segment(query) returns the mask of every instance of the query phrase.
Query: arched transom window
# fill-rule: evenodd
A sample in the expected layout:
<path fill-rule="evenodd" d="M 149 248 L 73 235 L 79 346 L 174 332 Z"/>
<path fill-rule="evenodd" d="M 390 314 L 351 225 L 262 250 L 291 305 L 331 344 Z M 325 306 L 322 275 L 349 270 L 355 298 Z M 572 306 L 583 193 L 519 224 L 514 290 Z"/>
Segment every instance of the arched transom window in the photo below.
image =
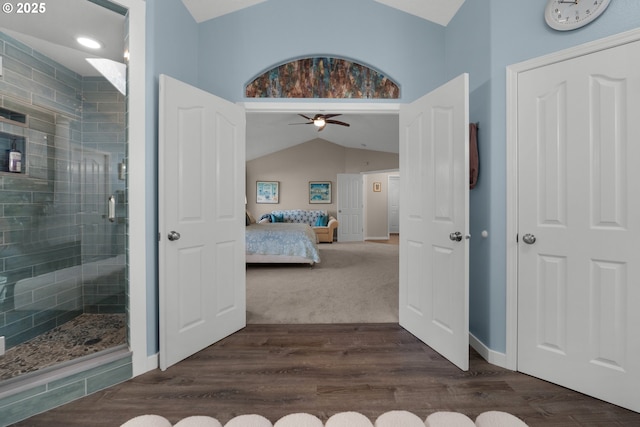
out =
<path fill-rule="evenodd" d="M 245 94 L 246 98 L 316 98 L 355 99 L 399 99 L 399 88 L 396 83 L 378 71 L 357 63 L 343 59 L 328 57 L 313 57 L 300 59 L 278 66 L 258 76 L 246 86 Z"/>

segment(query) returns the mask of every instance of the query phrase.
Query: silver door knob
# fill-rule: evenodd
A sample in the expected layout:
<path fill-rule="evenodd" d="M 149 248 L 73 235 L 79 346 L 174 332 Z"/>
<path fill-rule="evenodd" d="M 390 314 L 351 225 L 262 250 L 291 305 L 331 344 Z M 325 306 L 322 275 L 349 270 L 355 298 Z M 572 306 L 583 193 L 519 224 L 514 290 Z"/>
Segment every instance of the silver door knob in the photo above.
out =
<path fill-rule="evenodd" d="M 180 233 L 179 233 L 175 231 L 170 231 L 168 235 L 168 239 L 171 241 L 175 241 L 179 240 L 181 236 Z"/>
<path fill-rule="evenodd" d="M 523 239 L 524 243 L 529 244 L 534 244 L 536 241 L 536 237 L 532 234 L 525 234 L 524 236 L 523 234 Z"/>
<path fill-rule="evenodd" d="M 461 232 L 454 232 L 449 235 L 450 240 L 454 241 L 459 242 L 461 241 L 463 237 Z"/>

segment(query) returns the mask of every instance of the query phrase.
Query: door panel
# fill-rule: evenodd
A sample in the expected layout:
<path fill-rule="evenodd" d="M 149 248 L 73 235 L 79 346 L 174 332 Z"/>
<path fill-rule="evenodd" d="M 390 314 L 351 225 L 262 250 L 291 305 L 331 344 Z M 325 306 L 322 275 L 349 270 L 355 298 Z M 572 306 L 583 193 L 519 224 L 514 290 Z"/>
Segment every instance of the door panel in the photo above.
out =
<path fill-rule="evenodd" d="M 231 103 L 166 76 L 160 77 L 159 184 L 159 215 L 160 237 L 159 249 L 160 283 L 160 368 L 164 369 L 245 326 L 246 320 L 244 244 L 244 212 L 245 176 L 244 172 L 245 126 L 244 110 Z M 180 234 L 178 239 L 168 240 L 168 234 L 175 231 Z"/>
<path fill-rule="evenodd" d="M 640 101 L 633 94 L 640 93 L 640 41 L 520 73 L 518 80 L 519 201 L 518 330 L 518 370 L 634 410 L 640 410 L 640 402 L 637 398 L 640 379 L 640 335 L 637 330 L 640 323 L 640 272 L 638 266 L 638 241 L 640 237 L 640 201 L 629 185 L 640 178 L 635 162 L 640 156 L 634 123 L 640 115 Z M 534 241 L 524 242 L 524 234 L 535 235 Z"/>
<path fill-rule="evenodd" d="M 462 369 L 468 370 L 468 242 L 466 238 L 468 234 L 469 131 L 468 126 L 468 75 L 464 74 L 414 102 L 400 109 L 400 168 L 402 175 L 400 183 L 400 197 L 402 204 L 400 215 L 400 302 L 399 312 L 401 325 Z M 452 240 L 450 234 L 458 232 L 461 240 Z"/>
<path fill-rule="evenodd" d="M 359 174 L 338 174 L 337 178 L 338 184 L 338 201 L 337 205 L 338 213 L 338 242 L 364 241 L 363 206 L 362 181 L 363 177 Z"/>

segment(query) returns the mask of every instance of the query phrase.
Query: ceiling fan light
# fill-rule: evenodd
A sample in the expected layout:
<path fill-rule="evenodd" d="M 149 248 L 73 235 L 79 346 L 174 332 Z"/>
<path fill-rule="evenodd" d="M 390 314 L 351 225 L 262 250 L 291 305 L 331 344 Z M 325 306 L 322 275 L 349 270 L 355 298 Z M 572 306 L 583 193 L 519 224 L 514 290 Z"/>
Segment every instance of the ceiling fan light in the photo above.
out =
<path fill-rule="evenodd" d="M 313 120 L 313 124 L 317 127 L 324 127 L 326 124 L 325 120 L 322 118 L 318 118 Z"/>

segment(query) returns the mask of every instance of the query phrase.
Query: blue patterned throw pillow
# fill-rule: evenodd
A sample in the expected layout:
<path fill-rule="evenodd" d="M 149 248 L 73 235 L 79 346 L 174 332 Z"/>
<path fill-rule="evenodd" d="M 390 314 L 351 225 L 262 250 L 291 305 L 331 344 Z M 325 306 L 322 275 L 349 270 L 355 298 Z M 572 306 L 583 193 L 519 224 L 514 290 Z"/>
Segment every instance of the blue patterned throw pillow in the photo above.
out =
<path fill-rule="evenodd" d="M 319 227 L 323 227 L 328 225 L 328 217 L 325 215 L 319 215 L 317 218 L 315 225 L 315 226 Z"/>

